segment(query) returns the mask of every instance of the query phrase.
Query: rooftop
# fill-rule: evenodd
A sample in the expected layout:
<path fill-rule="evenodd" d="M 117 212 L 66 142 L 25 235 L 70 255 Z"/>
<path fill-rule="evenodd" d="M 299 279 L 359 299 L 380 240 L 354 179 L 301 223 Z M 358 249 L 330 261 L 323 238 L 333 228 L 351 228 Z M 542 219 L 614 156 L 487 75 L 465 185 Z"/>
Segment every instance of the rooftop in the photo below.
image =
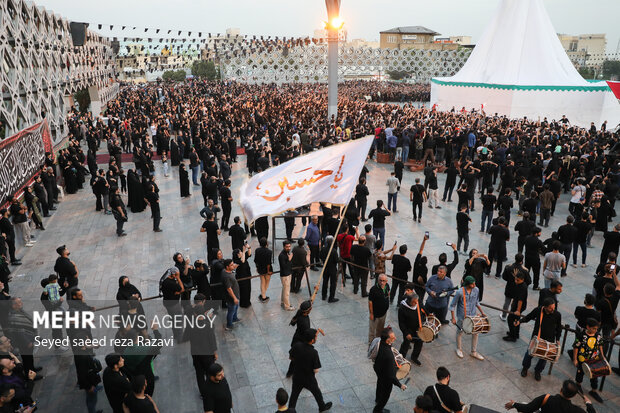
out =
<path fill-rule="evenodd" d="M 404 26 L 402 27 L 397 27 L 387 30 L 379 32 L 382 33 L 389 33 L 410 34 L 422 34 L 439 35 L 441 34 L 422 26 Z"/>

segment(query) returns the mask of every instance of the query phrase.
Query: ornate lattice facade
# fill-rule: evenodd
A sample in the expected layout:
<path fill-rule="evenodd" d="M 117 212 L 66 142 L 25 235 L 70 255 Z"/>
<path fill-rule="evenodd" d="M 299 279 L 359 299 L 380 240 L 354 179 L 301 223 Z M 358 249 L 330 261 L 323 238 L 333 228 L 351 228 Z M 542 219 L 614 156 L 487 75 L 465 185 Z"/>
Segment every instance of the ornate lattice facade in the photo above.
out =
<path fill-rule="evenodd" d="M 411 73 L 417 82 L 429 82 L 432 77 L 454 75 L 463 65 L 469 56 L 471 49 L 447 50 L 395 50 L 361 47 L 357 48 L 344 45 L 339 48 L 339 80 L 380 77 L 390 71 L 399 71 Z M 327 45 L 317 46 L 302 46 L 270 52 L 233 56 L 224 56 L 220 60 L 224 78 L 254 83 L 327 82 Z"/>
<path fill-rule="evenodd" d="M 0 104 L 0 139 L 10 136 L 23 129 L 40 121 L 44 112 L 50 126 L 54 143 L 58 142 L 67 135 L 67 126 L 65 118 L 68 108 L 68 97 L 73 95 L 78 90 L 95 86 L 100 90 L 98 103 L 103 105 L 114 96 L 119 87 L 111 85 L 116 76 L 114 56 L 110 43 L 107 39 L 89 30 L 86 45 L 79 47 L 73 47 L 69 21 L 29 2 L 21 0 L 0 0 L 0 89 L 2 93 Z"/>

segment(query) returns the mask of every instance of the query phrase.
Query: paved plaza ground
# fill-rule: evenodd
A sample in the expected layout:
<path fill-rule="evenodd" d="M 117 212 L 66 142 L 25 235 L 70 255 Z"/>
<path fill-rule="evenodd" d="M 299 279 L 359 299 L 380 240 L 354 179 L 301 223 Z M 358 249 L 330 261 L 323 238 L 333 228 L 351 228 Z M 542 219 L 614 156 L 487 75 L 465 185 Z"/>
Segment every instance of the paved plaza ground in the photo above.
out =
<path fill-rule="evenodd" d="M 13 294 L 37 300 L 40 294 L 39 280 L 52 271 L 58 246 L 66 243 L 80 271 L 80 284 L 87 300 L 115 299 L 119 275 L 128 275 L 144 296 L 157 295 L 159 277 L 172 264 L 172 253 L 189 248 L 192 259 L 205 256 L 205 236 L 199 232 L 202 220 L 198 212 L 203 205 L 199 187 L 193 187 L 193 196 L 188 199 L 180 198 L 177 168 L 167 179 L 163 175 L 160 162 L 156 161 L 156 173 L 160 189 L 163 233 L 153 233 L 149 210 L 138 214 L 129 213 L 129 222 L 124 226 L 129 236 L 117 238 L 113 216 L 95 212 L 95 199 L 89 187 L 64 198 L 52 218 L 47 219 L 45 232 L 36 232 L 38 241 L 34 248 L 22 248 L 23 265 L 14 271 Z M 563 356 L 550 375 L 545 371 L 541 382 L 534 381 L 532 369 L 528 378 L 519 376 L 522 361 L 534 323 L 524 324 L 519 342 L 511 343 L 501 340 L 507 329 L 496 311 L 487 309 L 492 325 L 491 333 L 480 337 L 479 351 L 487 359 L 479 361 L 467 356 L 460 360 L 455 353 L 455 326 L 444 326 L 436 341 L 424 345 L 420 359 L 422 366 L 412 368 L 408 390 L 404 392 L 394 388 L 388 407 L 393 413 L 413 411 L 414 399 L 435 382 L 435 368 L 445 365 L 451 372 L 451 386 L 458 391 L 463 401 L 502 411 L 504 403 L 511 399 L 522 402 L 544 393 L 557 393 L 563 379 L 574 378 L 575 369 L 567 356 Z M 282 310 L 279 303 L 280 280 L 274 275 L 268 293 L 272 300 L 266 304 L 258 303 L 258 278 L 252 282 L 252 307 L 240 310 L 241 325 L 232 332 L 225 332 L 222 325 L 217 328 L 220 359 L 233 392 L 235 413 L 275 412 L 275 391 L 281 386 L 290 391 L 291 380 L 285 378 L 289 346 L 294 330 L 288 323 L 293 313 Z M 368 325 L 367 300 L 352 294 L 351 283 L 338 289 L 339 303 L 329 304 L 318 297 L 311 315 L 313 326 L 324 329 L 326 336 L 319 338 L 316 346 L 323 366 L 317 376 L 325 399 L 334 403 L 333 412 L 372 412 L 375 395 L 375 376 L 371 363 L 366 357 Z M 431 268 L 440 253 L 450 251 L 445 242 L 456 242 L 456 203 L 443 203 L 443 209 L 424 209 L 422 224 L 414 223 L 408 198 L 410 185 L 423 173 L 405 173 L 398 204 L 399 212 L 387 220 L 387 245 L 406 243 L 409 247 L 408 257 L 413 262 L 425 230 L 432 234 L 425 250 Z M 154 398 L 162 413 L 197 413 L 202 409 L 187 343 L 175 349 L 166 349 L 154 362 L 155 374 L 161 378 L 156 383 Z M 37 383 L 35 394 L 42 412 L 85 412 L 84 392 L 77 389 L 75 370 L 69 353 L 59 356 L 42 352 L 35 359 L 46 377 Z M 591 289 L 602 240 L 601 232 L 595 234 L 586 269 L 569 267 L 559 305 L 564 323 L 574 324 L 573 310 Z M 386 181 L 392 166 L 369 163 L 369 205 L 387 197 Z M 606 380 L 603 393 L 604 404 L 594 403 L 598 412 L 620 412 L 620 377 L 613 375 Z M 485 278 L 485 303 L 500 306 L 503 302 L 504 281 Z M 245 156 L 233 168 L 233 216 L 240 215 L 237 190 L 246 177 Z M 471 246 L 488 252 L 489 235 L 479 233 L 480 213 L 478 208 L 472 215 Z M 543 229 L 542 240 L 564 222 L 567 215 L 568 197 L 563 195 L 549 227 Z M 303 391 L 296 410 L 303 413 L 318 411 L 310 392 Z M 225 257 L 231 257 L 229 236 L 222 236 L 221 243 Z M 388 324 L 397 326 L 397 310 L 394 305 L 388 312 Z M 509 264 L 516 251 L 516 236 L 512 236 L 508 246 Z M 99 409 L 112 412 L 102 391 L 99 395 Z M 296 306 L 308 297 L 307 291 L 292 296 L 292 304 Z M 530 287 L 528 308 L 533 309 L 539 296 Z M 459 282 L 463 269 L 462 256 L 452 278 Z M 319 273 L 310 271 L 310 281 L 313 286 Z M 278 220 L 278 234 L 284 233 L 282 220 Z M 469 349 L 469 337 L 464 337 L 464 351 Z M 396 327 L 398 349 L 402 336 Z M 298 220 L 294 235 L 303 229 Z M 257 238 L 251 238 L 251 246 L 258 247 Z M 513 211 L 511 233 L 517 219 Z M 439 182 L 442 191 L 445 178 L 442 174 Z M 616 351 L 611 365 L 618 365 Z M 583 388 L 590 390 L 587 378 Z M 103 360 L 103 350 L 96 353 Z M 276 255 L 282 246 L 276 245 Z"/>

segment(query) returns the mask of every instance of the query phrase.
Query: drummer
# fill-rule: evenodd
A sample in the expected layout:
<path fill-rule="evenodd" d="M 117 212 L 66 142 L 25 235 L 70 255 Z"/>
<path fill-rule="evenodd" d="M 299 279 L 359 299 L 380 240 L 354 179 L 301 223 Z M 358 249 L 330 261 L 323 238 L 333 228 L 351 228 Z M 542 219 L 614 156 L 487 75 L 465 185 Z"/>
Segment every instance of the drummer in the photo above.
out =
<path fill-rule="evenodd" d="M 587 361 L 594 360 L 604 360 L 604 354 L 602 344 L 602 336 L 599 331 L 599 322 L 591 317 L 586 320 L 586 329 L 580 333 L 577 333 L 573 347 L 573 362 L 577 369 L 575 381 L 579 387 L 580 392 L 583 393 L 581 386 L 584 376 L 583 364 Z M 603 400 L 597 391 L 598 385 L 598 377 L 590 378 L 590 382 L 592 390 L 588 393 L 595 399 L 602 404 Z"/>
<path fill-rule="evenodd" d="M 556 311 L 556 306 L 553 298 L 548 297 L 543 301 L 542 306 L 537 307 L 519 321 L 515 321 L 514 325 L 517 326 L 535 319 L 535 325 L 532 334 L 532 339 L 539 336 L 540 330 L 540 338 L 552 343 L 556 343 L 560 339 L 562 330 L 561 314 Z M 532 361 L 533 356 L 529 355 L 529 350 L 526 350 L 522 363 L 521 377 L 526 377 Z M 541 381 L 541 374 L 546 365 L 546 360 L 540 358 L 535 367 L 535 380 Z"/>
<path fill-rule="evenodd" d="M 463 321 L 466 316 L 476 316 L 478 311 L 484 317 L 486 317 L 481 307 L 480 307 L 478 298 L 479 290 L 475 285 L 475 279 L 471 276 L 467 276 L 463 281 L 463 288 L 457 290 L 455 295 L 451 303 L 450 308 L 452 319 L 452 323 L 457 326 L 456 341 L 457 346 L 456 353 L 459 358 L 463 358 L 462 345 Z M 471 356 L 479 360 L 484 360 L 483 356 L 477 352 L 478 334 L 476 333 L 472 335 Z"/>
<path fill-rule="evenodd" d="M 422 366 L 418 358 L 422 349 L 423 343 L 418 334 L 419 330 L 426 319 L 426 314 L 419 304 L 419 296 L 414 291 L 403 297 L 398 310 L 398 323 L 403 335 L 403 341 L 398 352 L 405 358 L 411 345 L 413 345 L 411 360 L 416 366 Z"/>

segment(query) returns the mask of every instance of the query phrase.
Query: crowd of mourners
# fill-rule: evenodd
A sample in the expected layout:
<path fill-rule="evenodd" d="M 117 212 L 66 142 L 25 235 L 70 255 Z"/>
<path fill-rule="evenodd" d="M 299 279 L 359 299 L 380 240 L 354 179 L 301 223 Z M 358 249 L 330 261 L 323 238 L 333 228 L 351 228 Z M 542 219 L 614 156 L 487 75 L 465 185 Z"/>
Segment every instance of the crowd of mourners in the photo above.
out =
<path fill-rule="evenodd" d="M 586 267 L 587 248 L 598 231 L 603 235 L 603 249 L 589 261 L 596 270 L 593 291 L 575 311 L 577 325 L 571 358 L 577 368 L 576 381 L 566 381 L 558 395 L 537 398 L 528 404 L 506 403 L 520 411 L 581 411 L 569 401 L 581 389 L 584 362 L 603 357 L 603 348 L 619 331 L 615 314 L 620 296 L 615 264 L 620 242 L 620 225 L 612 226 L 620 181 L 617 126 L 604 124 L 582 128 L 571 124 L 570 119 L 511 119 L 471 108 L 454 108 L 446 113 L 409 103 L 429 100 L 428 86 L 378 82 L 346 82 L 340 86 L 338 118 L 327 119 L 327 88 L 312 84 L 260 85 L 192 80 L 186 82 L 123 86 L 117 98 L 108 103 L 104 118 L 72 110 L 67 119 L 70 132 L 66 147 L 46 157 L 40 173 L 21 199 L 13 197 L 0 212 L 1 299 L 8 303 L 8 311 L 0 316 L 0 412 L 32 411 L 32 390 L 41 375 L 32 355 L 33 330 L 20 299 L 9 292 L 11 268 L 22 264 L 16 255 L 18 236 L 26 247 L 35 247 L 34 229 L 44 230 L 44 221 L 56 208 L 61 191 L 70 195 L 89 186 L 95 197 L 95 210 L 113 216 L 117 236 L 123 237 L 130 214 L 151 209 L 154 232 L 162 232 L 156 169 L 168 178 L 177 168 L 181 198 L 192 196 L 191 186 L 199 188 L 204 202 L 202 232 L 206 232 L 207 258 L 191 262 L 179 252 L 159 284 L 167 314 L 207 315 L 206 299 L 221 300 L 226 309 L 226 331 L 238 329 L 238 309 L 251 306 L 251 276 L 260 278 L 259 303 L 271 301 L 266 294 L 273 273 L 279 273 L 282 286 L 280 304 L 283 310 L 297 311 L 291 322 L 296 330 L 291 345 L 288 377 L 292 376 L 292 395 L 280 388 L 275 396 L 279 411 L 293 411 L 302 388 L 312 391 L 321 412 L 333 406 L 324 400 L 315 377 L 320 366 L 319 355 L 313 346 L 320 331 L 310 328 L 311 300 L 294 309 L 288 295 L 300 293 L 304 272 L 324 268 L 321 299 L 336 304 L 336 284 L 352 279 L 353 292 L 369 299 L 369 342 L 377 375 L 376 412 L 385 412 L 392 386 L 407 388 L 395 376 L 397 368 L 391 346 L 396 340 L 393 330 L 384 326 L 387 313 L 396 298 L 399 328 L 403 337 L 400 353 L 419 367 L 423 341 L 417 334 L 427 318 L 436 317 L 440 324 L 457 324 L 456 354 L 461 359 L 463 318 L 482 313 L 484 284 L 496 264 L 495 276 L 507 281 L 503 318 L 509 325 L 505 341 L 517 341 L 520 323 L 535 321 L 534 335 L 556 343 L 561 327 L 557 303 L 571 255 L 576 268 L 579 249 Z M 275 260 L 268 219 L 262 216 L 251 225 L 231 215 L 233 195 L 231 184 L 232 166 L 242 158 L 250 176 L 309 152 L 368 135 L 375 136 L 369 158 L 387 153 L 395 169 L 387 183 L 387 204 L 380 200 L 367 212 L 369 194 L 365 167 L 351 201 L 344 211 L 321 204 L 321 216 L 284 217 L 287 238 Z M 103 387 L 114 412 L 158 412 L 153 396 L 156 377 L 151 363 L 159 350 L 119 349 L 105 357 L 104 371 L 90 348 L 73 348 L 79 387 L 84 390 L 89 413 L 97 412 L 97 391 L 103 375 Z M 385 220 L 398 211 L 397 201 L 404 169 L 415 162 L 423 165 L 423 175 L 409 191 L 414 223 L 421 222 L 423 208 L 447 208 L 455 191 L 457 231 L 452 263 L 444 253 L 429 271 L 424 250 L 426 235 L 412 265 L 406 245 L 388 247 Z M 198 388 L 206 412 L 231 412 L 233 398 L 216 354 L 203 355 L 194 350 L 216 339 L 197 331 L 174 330 L 177 342 L 190 341 Z M 79 264 L 70 260 L 68 247 L 61 245 L 52 275 L 42 281 L 42 300 L 47 310 L 61 308 L 65 300 L 69 309 L 89 309 L 79 288 Z M 462 411 L 458 394 L 449 387 L 450 373 L 442 367 L 436 371 L 438 383 L 416 399 L 416 412 Z M 120 278 L 117 298 L 123 314 L 140 314 L 142 295 L 126 276 Z M 477 202 L 481 211 L 480 231 L 492 235 L 487 254 L 478 249 L 468 250 L 470 225 Z M 553 214 L 568 212 L 568 220 L 544 242 L 538 238 Z M 117 338 L 161 337 L 158 328 L 127 328 L 119 330 Z M 518 249 L 514 262 L 505 267 L 511 220 L 515 218 Z M 452 275 L 461 248 L 467 256 L 462 280 Z M 528 284 L 540 295 L 537 306 L 526 314 Z M 569 211 L 556 211 L 557 200 L 569 193 Z M 231 240 L 232 256 L 225 258 L 221 248 L 224 238 Z M 473 334 L 471 357 L 485 360 L 477 350 L 478 334 Z M 73 338 L 87 338 L 92 332 L 77 329 L 66 332 Z M 447 174 L 442 197 L 439 191 L 437 173 Z M 522 375 L 526 376 L 533 357 L 524 355 Z M 539 358 L 534 370 L 538 381 L 544 365 Z M 254 252 L 247 241 L 255 235 L 259 246 Z M 593 378 L 591 396 L 602 401 Z M 300 239 L 293 239 L 293 229 L 301 222 Z M 393 266 L 390 282 L 386 276 L 388 260 Z M 62 329 L 53 331 L 55 338 L 63 338 Z M 586 395 L 588 413 L 595 411 Z"/>

